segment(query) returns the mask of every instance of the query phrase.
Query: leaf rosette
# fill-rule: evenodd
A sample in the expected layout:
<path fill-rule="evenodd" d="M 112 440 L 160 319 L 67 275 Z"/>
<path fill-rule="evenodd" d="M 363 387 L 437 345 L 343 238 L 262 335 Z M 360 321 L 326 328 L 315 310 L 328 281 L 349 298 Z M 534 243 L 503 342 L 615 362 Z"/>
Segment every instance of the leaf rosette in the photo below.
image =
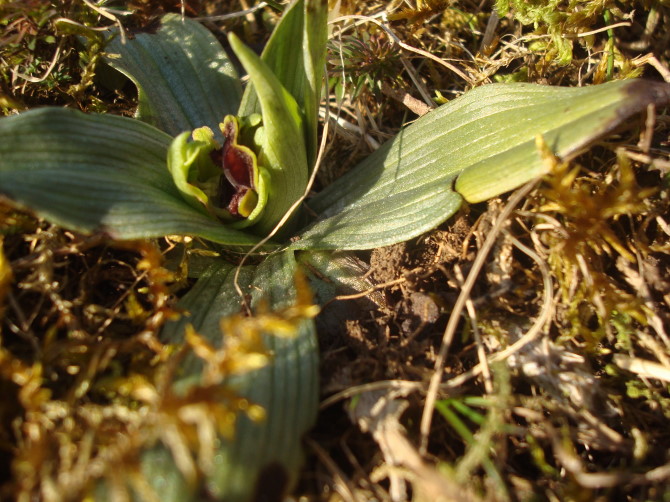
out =
<path fill-rule="evenodd" d="M 236 70 L 214 36 L 196 22 L 168 14 L 155 34 L 140 33 L 124 45 L 118 37 L 107 43 L 107 62 L 136 83 L 139 101 L 135 119 L 82 113 L 68 109 L 44 108 L 0 120 L 0 191 L 14 202 L 62 226 L 85 233 L 102 232 L 116 239 L 154 238 L 170 235 L 190 235 L 237 249 L 251 247 L 274 229 L 305 189 L 316 158 L 317 125 L 327 36 L 327 2 L 323 0 L 296 0 L 288 6 L 260 58 L 232 34 L 229 43 L 250 77 L 243 94 Z M 218 339 L 221 316 L 238 313 L 242 304 L 236 285 L 250 296 L 253 309 L 268 299 L 270 308 L 283 309 L 298 295 L 293 281 L 299 262 L 307 261 L 336 283 L 352 271 L 348 266 L 317 251 L 369 249 L 411 239 L 439 225 L 455 213 L 464 200 L 477 203 L 542 176 L 548 170 L 535 141 L 540 134 L 554 154 L 564 159 L 575 155 L 649 105 L 670 102 L 669 85 L 634 81 L 619 81 L 597 86 L 570 89 L 526 84 L 498 84 L 479 87 L 415 121 L 344 176 L 310 199 L 309 207 L 318 216 L 304 228 L 290 220 L 279 238 L 293 237 L 285 250 L 239 271 L 240 284 L 235 284 L 235 266 L 219 259 L 180 302 L 192 317 L 168 325 L 161 336 L 172 343 L 183 343 L 185 321 L 211 342 Z M 316 329 L 312 320 L 303 321 L 294 338 L 268 341 L 274 356 L 266 367 L 248 373 L 233 382 L 241 394 L 266 409 L 266 420 L 261 424 L 240 420 L 233 440 L 220 440 L 217 466 L 204 481 L 210 493 L 224 500 L 249 500 L 267 468 L 280 469 L 288 487 L 295 480 L 300 463 L 300 438 L 315 420 L 318 398 Z M 173 462 L 153 462 L 166 456 L 153 450 L 142 458 L 143 469 L 150 473 L 162 501 L 186 492 L 195 501 L 200 491 L 184 482 Z M 201 378 L 201 367 L 184 364 L 181 388 Z"/>

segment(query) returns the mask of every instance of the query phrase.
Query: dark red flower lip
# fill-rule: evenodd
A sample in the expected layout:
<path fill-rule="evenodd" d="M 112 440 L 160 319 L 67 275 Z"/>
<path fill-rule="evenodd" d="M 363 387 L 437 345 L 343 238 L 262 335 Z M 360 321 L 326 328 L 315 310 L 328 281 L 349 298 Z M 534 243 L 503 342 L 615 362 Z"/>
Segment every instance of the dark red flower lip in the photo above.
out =
<path fill-rule="evenodd" d="M 244 210 L 240 213 L 242 200 L 252 191 L 256 190 L 255 182 L 257 163 L 255 155 L 248 147 L 238 144 L 239 126 L 237 118 L 229 115 L 225 117 L 221 129 L 224 136 L 223 148 L 211 152 L 211 158 L 216 165 L 221 167 L 224 175 L 221 179 L 217 196 L 220 207 L 225 207 L 231 215 L 243 217 L 248 216 L 248 211 Z"/>
<path fill-rule="evenodd" d="M 255 188 L 253 180 L 254 174 L 254 163 L 253 153 L 247 148 L 242 147 L 237 143 L 237 139 L 239 132 L 239 126 L 236 119 L 228 120 L 228 117 L 224 121 L 223 133 L 225 138 L 222 150 L 222 166 L 224 174 L 234 187 Z"/>

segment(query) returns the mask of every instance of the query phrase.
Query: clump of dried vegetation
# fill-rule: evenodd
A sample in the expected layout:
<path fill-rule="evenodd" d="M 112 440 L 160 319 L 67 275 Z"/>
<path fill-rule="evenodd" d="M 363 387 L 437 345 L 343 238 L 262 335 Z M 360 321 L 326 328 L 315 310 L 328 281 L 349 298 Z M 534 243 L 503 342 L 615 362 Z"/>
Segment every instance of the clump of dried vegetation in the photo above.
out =
<path fill-rule="evenodd" d="M 513 196 L 465 208 L 447 224 L 418 239 L 356 257 L 368 268 L 369 291 L 336 300 L 322 310 L 321 331 L 323 405 L 319 423 L 306 442 L 310 459 L 295 495 L 308 500 L 667 500 L 670 475 L 670 335 L 670 236 L 669 207 L 670 131 L 667 110 L 649 109 L 645 118 L 568 164 L 545 154 L 552 174 Z M 216 384 L 226 374 L 251 368 L 264 352 L 246 319 L 235 320 L 241 334 L 235 349 L 217 353 L 193 332 L 185 348 L 162 345 L 157 335 L 187 282 L 178 268 L 169 271 L 163 259 L 171 243 L 117 243 L 75 235 L 2 204 L 0 213 L 0 499 L 58 500 L 86 492 L 96 477 L 108 476 L 111 490 L 121 490 L 125 476 L 139 492 L 151 496 L 134 462 L 136 449 L 165 434 L 174 451 L 188 449 L 216 433 L 233 434 L 236 413 L 263 414 Z M 459 2 L 437 0 L 337 1 L 329 60 L 331 144 L 319 183 L 326 184 L 415 117 L 475 86 L 497 81 L 522 81 L 577 86 L 636 76 L 670 80 L 670 6 L 665 2 L 616 2 L 607 0 Z M 91 2 L 5 2 L 0 8 L 0 105 L 5 115 L 42 104 L 65 104 L 89 111 L 131 112 L 134 96 L 126 89 L 105 85 L 98 65 L 100 45 L 78 46 L 75 34 L 95 37 L 95 29 L 121 21 L 127 28 L 146 25 L 166 10 L 180 10 L 181 4 L 139 1 L 102 6 Z M 216 366 L 211 387 L 195 387 L 193 395 L 175 396 L 170 391 L 171 367 L 189 349 Z M 262 42 L 276 15 L 261 9 L 254 14 L 225 21 L 223 26 Z M 185 3 L 186 14 L 217 15 L 236 10 L 225 2 Z M 202 449 L 180 458 L 206 463 L 209 452 Z M 193 470 L 186 460 L 181 472 Z"/>

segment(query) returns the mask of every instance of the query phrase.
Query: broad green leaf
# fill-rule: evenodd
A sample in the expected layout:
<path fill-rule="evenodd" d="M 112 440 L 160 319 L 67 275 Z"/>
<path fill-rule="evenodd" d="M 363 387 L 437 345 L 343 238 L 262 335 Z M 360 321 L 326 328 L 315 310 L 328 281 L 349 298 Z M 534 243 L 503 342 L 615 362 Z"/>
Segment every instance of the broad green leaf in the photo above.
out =
<path fill-rule="evenodd" d="M 208 30 L 195 21 L 184 19 L 174 13 L 162 17 L 160 28 L 154 33 L 139 33 L 125 43 L 117 36 L 107 45 L 105 61 L 132 80 L 137 86 L 139 95 L 138 118 L 174 136 L 182 132 L 207 125 L 222 139 L 218 126 L 226 114 L 236 114 L 242 94 L 237 73 L 220 44 Z"/>
<path fill-rule="evenodd" d="M 362 192 L 359 204 L 355 201 L 341 208 L 335 202 L 321 213 L 325 218 L 306 230 L 292 246 L 296 249 L 368 249 L 404 241 L 427 232 L 455 213 L 461 204 L 462 198 L 451 189 L 455 176 L 451 175 L 438 178 L 392 181 L 386 192 L 374 192 L 366 198 Z M 353 184 L 348 186 L 343 190 L 358 191 L 357 188 L 373 187 L 375 183 L 373 167 L 366 163 L 356 169 L 367 170 L 368 177 L 359 176 L 360 185 Z M 322 206 L 316 206 L 318 213 Z M 344 194 L 342 199 L 348 199 Z"/>
<path fill-rule="evenodd" d="M 109 115 L 87 115 L 71 109 L 42 108 L 0 120 L 0 192 L 22 206 L 35 211 L 38 215 L 65 227 L 82 232 L 104 232 L 116 239 L 132 239 L 176 235 L 198 236 L 223 244 L 249 246 L 257 242 L 257 238 L 227 227 L 188 204 L 180 195 L 167 169 L 166 160 L 170 137 L 153 127 L 136 120 Z"/>
<path fill-rule="evenodd" d="M 525 84 L 498 84 L 483 86 L 467 93 L 419 119 L 345 175 L 309 201 L 309 205 L 321 218 L 300 235 L 293 247 L 305 249 L 367 249 L 410 239 L 442 223 L 459 208 L 462 196 L 470 202 L 479 202 L 503 193 L 545 174 L 547 167 L 536 145 L 536 137 L 541 134 L 550 149 L 560 158 L 570 158 L 651 104 L 662 104 L 670 101 L 670 85 L 645 81 L 619 81 L 582 88 L 564 88 Z"/>
<path fill-rule="evenodd" d="M 498 123 L 500 131 L 486 142 L 485 149 L 479 159 L 473 158 L 458 179 L 455 188 L 468 202 L 480 202 L 513 189 L 545 173 L 546 166 L 536 145 L 535 136 L 541 134 L 551 151 L 561 159 L 568 160 L 587 149 L 596 140 L 613 131 L 634 115 L 645 110 L 649 104 L 661 105 L 670 102 L 670 85 L 641 80 L 627 80 L 580 88 L 553 87 L 519 83 L 492 93 L 491 97 L 485 98 L 492 108 L 487 111 L 486 122 L 481 126 Z M 462 148 L 469 151 L 480 147 L 482 142 L 465 137 Z M 510 106 L 504 103 L 505 98 L 511 102 Z"/>
<path fill-rule="evenodd" d="M 264 134 L 258 162 L 269 172 L 270 179 L 267 204 L 258 222 L 251 228 L 260 234 L 266 234 L 273 229 L 290 207 L 303 193 L 307 183 L 308 171 L 306 154 L 300 114 L 297 103 L 262 60 L 233 34 L 229 38 L 232 48 L 249 74 L 251 80 L 254 84 L 261 107 Z"/>
<path fill-rule="evenodd" d="M 142 452 L 139 469 L 140 476 L 158 497 L 161 502 L 201 502 L 201 496 L 194 491 L 194 487 L 189 485 L 180 472 L 166 446 L 162 443 L 158 443 Z M 118 493 L 109 479 L 102 478 L 96 485 L 92 497 L 84 500 L 94 500 L 98 502 L 115 502 L 120 499 L 129 500 Z M 130 490 L 133 495 L 130 500 L 139 502 L 145 500 L 142 495 L 147 493 L 138 493 L 137 486 L 132 483 L 133 480 L 121 480 L 128 483 Z"/>
<path fill-rule="evenodd" d="M 317 151 L 318 108 L 320 101 L 326 50 L 328 5 L 327 0 L 296 0 L 287 7 L 264 49 L 261 58 L 303 109 L 305 120 L 305 136 L 309 165 L 313 164 Z M 260 105 L 253 83 L 246 87 L 240 108 L 239 115 L 248 115 L 252 113 L 260 112 Z"/>
<path fill-rule="evenodd" d="M 231 379 L 230 384 L 252 402 L 263 406 L 268 414 L 265 422 L 255 423 L 244 417 L 238 421 L 232 442 L 222 440 L 216 455 L 214 471 L 206 481 L 208 490 L 219 500 L 234 501 L 259 500 L 271 494 L 273 499 L 295 482 L 302 461 L 301 438 L 314 422 L 318 403 L 318 355 L 313 321 L 304 321 L 293 338 L 266 337 L 267 345 L 274 355 L 269 365 L 258 370 Z M 162 337 L 169 343 L 182 343 L 185 325 L 189 322 L 202 335 L 217 343 L 221 338 L 219 318 L 241 311 L 240 299 L 233 286 L 234 267 L 221 261 L 201 278 L 178 305 L 191 315 L 167 326 Z M 291 252 L 271 256 L 256 268 L 246 266 L 240 273 L 240 286 L 252 296 L 252 306 L 264 299 L 273 310 L 292 305 L 295 299 L 294 278 L 296 264 Z M 197 382 L 201 376 L 201 365 L 195 358 L 186 359 L 181 372 L 183 381 L 175 383 L 179 389 Z"/>

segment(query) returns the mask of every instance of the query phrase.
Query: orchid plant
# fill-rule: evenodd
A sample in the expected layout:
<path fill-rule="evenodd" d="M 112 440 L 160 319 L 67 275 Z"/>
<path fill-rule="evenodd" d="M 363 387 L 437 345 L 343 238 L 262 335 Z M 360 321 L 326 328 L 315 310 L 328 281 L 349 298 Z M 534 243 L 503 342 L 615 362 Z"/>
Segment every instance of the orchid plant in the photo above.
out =
<path fill-rule="evenodd" d="M 106 62 L 136 83 L 139 102 L 135 119 L 104 114 L 96 115 L 63 108 L 43 108 L 0 119 L 0 191 L 13 203 L 59 225 L 83 233 L 102 233 L 117 241 L 179 235 L 199 238 L 236 251 L 249 250 L 280 226 L 273 238 L 264 243 L 260 263 L 240 268 L 220 257 L 179 303 L 191 316 L 169 324 L 161 334 L 166 342 L 182 342 L 187 324 L 213 341 L 218 338 L 220 318 L 241 311 L 240 287 L 255 309 L 261 300 L 276 310 L 291 304 L 296 296 L 294 277 L 300 260 L 307 260 L 335 281 L 345 281 L 348 270 L 326 254 L 333 251 L 370 249 L 414 238 L 446 221 L 465 202 L 480 202 L 542 176 L 549 167 L 535 141 L 538 136 L 559 159 L 572 157 L 649 105 L 669 102 L 669 86 L 641 81 L 619 81 L 585 88 L 559 88 L 526 84 L 499 84 L 477 87 L 414 122 L 345 175 L 308 200 L 312 222 L 302 213 L 280 224 L 304 194 L 316 164 L 319 114 L 327 37 L 327 1 L 296 0 L 288 6 L 260 58 L 232 33 L 227 40 L 250 78 L 244 91 L 233 64 L 215 37 L 198 23 L 171 14 L 164 17 L 157 32 L 137 34 L 125 42 L 111 35 L 106 47 Z M 300 440 L 315 420 L 318 398 L 316 329 L 312 320 L 305 319 L 293 338 L 267 338 L 273 357 L 268 365 L 237 378 L 234 384 L 240 393 L 266 409 L 263 423 L 240 418 L 234 438 L 220 441 L 215 461 L 205 480 L 209 492 L 223 500 L 248 500 L 270 478 L 285 488 L 294 482 L 300 463 Z M 146 452 L 142 467 L 161 500 L 195 500 L 199 495 L 159 448 Z M 187 359 L 175 384 L 184 389 L 201 378 L 202 365 Z"/>

